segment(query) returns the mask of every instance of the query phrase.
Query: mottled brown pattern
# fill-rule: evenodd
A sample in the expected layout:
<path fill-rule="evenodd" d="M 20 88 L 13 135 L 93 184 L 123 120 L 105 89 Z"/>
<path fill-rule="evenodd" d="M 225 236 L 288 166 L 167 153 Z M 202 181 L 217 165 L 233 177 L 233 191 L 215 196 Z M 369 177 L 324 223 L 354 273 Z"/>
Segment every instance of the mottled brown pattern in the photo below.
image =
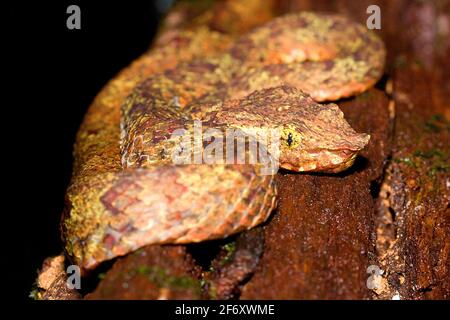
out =
<path fill-rule="evenodd" d="M 233 78 L 240 79 L 239 70 L 249 68 L 249 73 L 259 70 L 258 77 L 266 74 L 267 68 L 289 68 L 299 65 L 297 59 L 276 61 L 259 59 L 252 64 L 252 60 L 236 53 L 236 48 L 220 56 L 214 54 L 228 46 L 227 37 L 219 46 L 220 36 L 204 30 L 198 34 L 208 39 L 210 55 L 192 49 L 192 53 L 184 55 L 168 51 L 165 46 L 134 64 L 141 76 L 120 80 L 120 89 L 110 85 L 111 90 L 123 90 L 127 92 L 148 74 L 156 74 L 138 85 L 123 105 L 120 121 L 121 133 L 121 168 L 117 161 L 117 145 L 104 145 L 111 159 L 79 153 L 75 168 L 76 176 L 67 194 L 68 206 L 63 222 L 63 228 L 67 252 L 76 263 L 89 270 L 101 262 L 127 253 L 149 244 L 196 242 L 223 237 L 252 227 L 266 220 L 276 204 L 276 191 L 273 176 L 259 175 L 260 165 L 173 165 L 170 155 L 176 146 L 170 137 L 172 131 L 179 128 L 192 129 L 192 119 L 204 120 L 204 126 L 223 129 L 232 127 L 247 132 L 255 128 L 278 128 L 281 132 L 281 144 L 280 165 L 286 169 L 297 171 L 340 172 L 352 165 L 358 152 L 368 143 L 369 136 L 356 133 L 348 124 L 336 105 L 319 105 L 305 93 L 292 85 L 296 85 L 322 100 L 316 93 L 330 90 L 329 81 L 318 72 L 311 73 L 311 87 L 295 83 L 285 86 L 256 85 L 252 79 L 245 80 L 248 84 L 236 83 Z M 255 31 L 258 36 L 261 32 L 269 41 L 275 36 L 266 30 L 276 30 L 279 25 L 286 27 L 296 26 L 295 22 L 310 17 L 306 30 L 317 28 L 322 23 L 350 29 L 346 34 L 354 37 L 356 49 L 338 46 L 339 40 L 334 44 L 336 53 L 331 68 L 337 75 L 333 81 L 334 87 L 356 82 L 357 90 L 328 94 L 326 100 L 357 93 L 367 88 L 366 77 L 372 83 L 378 79 L 384 56 L 378 55 L 376 61 L 364 60 L 364 66 L 370 68 L 361 76 L 360 60 L 369 54 L 359 50 L 363 41 L 366 45 L 369 38 L 376 42 L 380 40 L 361 31 L 361 27 L 339 18 L 309 13 L 281 18 Z M 169 37 L 176 45 L 184 42 L 183 46 L 198 44 L 196 36 L 174 34 Z M 161 60 L 167 60 L 164 54 L 173 55 L 172 65 L 167 62 L 158 68 L 160 73 L 147 69 Z M 319 56 L 323 50 L 307 38 L 305 43 L 311 43 L 310 56 L 317 49 Z M 250 88 L 258 90 L 242 98 L 241 89 Z M 285 78 L 288 84 L 291 73 L 277 72 L 277 77 Z M 80 135 L 97 135 L 96 131 L 91 128 L 87 131 L 80 130 Z M 111 166 L 101 165 L 101 172 L 94 167 L 104 158 Z M 296 43 L 288 33 L 279 37 L 290 43 Z M 118 102 L 100 101 L 115 108 Z M 235 44 L 245 48 L 246 41 Z M 320 64 L 330 70 L 330 65 L 324 62 Z M 381 44 L 377 49 L 384 55 Z M 117 130 L 111 126 L 111 135 Z M 379 73 L 369 72 L 372 67 Z"/>
<path fill-rule="evenodd" d="M 243 37 L 232 46 L 231 51 L 232 56 L 240 61 L 241 67 L 233 78 L 233 94 L 242 96 L 262 87 L 270 87 L 282 84 L 287 84 L 298 87 L 307 92 L 317 101 L 335 100 L 361 93 L 375 84 L 383 74 L 385 58 L 385 51 L 383 42 L 372 32 L 362 25 L 354 22 L 342 16 L 331 14 L 320 14 L 309 12 L 303 12 L 299 14 L 292 14 L 281 17 L 274 20 Z"/>
<path fill-rule="evenodd" d="M 275 190 L 273 176 L 262 176 L 257 174 L 254 167 L 249 165 L 216 165 L 212 166 L 200 165 L 172 166 L 174 165 L 135 170 L 128 170 L 115 174 L 109 174 L 91 179 L 84 189 L 78 193 L 78 197 L 89 203 L 99 203 L 93 207 L 86 206 L 82 216 L 65 221 L 65 226 L 71 231 L 65 242 L 79 256 L 74 256 L 79 264 L 86 268 L 92 268 L 100 262 L 129 252 L 151 243 L 181 243 L 194 242 L 223 237 L 252 227 L 266 220 L 275 205 Z M 90 198 L 92 195 L 101 199 Z M 106 197 L 108 204 L 104 204 Z M 85 223 L 90 218 L 89 224 Z"/>

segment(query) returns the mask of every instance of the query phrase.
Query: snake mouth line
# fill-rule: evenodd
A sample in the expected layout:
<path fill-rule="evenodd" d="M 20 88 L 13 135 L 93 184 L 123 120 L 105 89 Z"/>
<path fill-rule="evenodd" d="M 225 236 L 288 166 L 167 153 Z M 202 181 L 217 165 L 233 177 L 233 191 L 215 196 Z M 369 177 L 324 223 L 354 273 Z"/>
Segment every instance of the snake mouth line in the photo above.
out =
<path fill-rule="evenodd" d="M 281 168 L 296 172 L 305 172 L 310 170 L 306 170 L 304 166 L 295 166 L 289 163 L 280 163 L 280 166 Z"/>
<path fill-rule="evenodd" d="M 358 154 L 359 153 L 348 149 L 343 149 L 338 151 L 337 158 L 330 158 L 327 162 L 318 159 L 310 161 L 300 165 L 287 162 L 280 162 L 279 167 L 285 169 L 296 172 L 321 172 L 336 173 L 347 169 L 352 166 Z"/>

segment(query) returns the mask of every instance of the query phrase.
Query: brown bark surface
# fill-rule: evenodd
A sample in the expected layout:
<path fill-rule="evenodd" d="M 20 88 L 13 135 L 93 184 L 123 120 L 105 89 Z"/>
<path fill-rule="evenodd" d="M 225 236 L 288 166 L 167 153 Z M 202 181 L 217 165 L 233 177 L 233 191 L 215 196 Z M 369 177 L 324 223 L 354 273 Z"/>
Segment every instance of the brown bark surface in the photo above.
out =
<path fill-rule="evenodd" d="M 87 299 L 97 300 L 100 299 L 127 299 L 125 300 L 154 299 L 164 300 L 171 299 L 200 299 L 202 296 L 202 292 L 198 274 L 199 270 L 195 265 L 190 255 L 186 253 L 185 247 L 181 246 L 148 246 L 139 250 L 122 259 L 118 259 L 106 276 L 101 276 L 103 279 L 93 293 L 86 296 Z"/>
<path fill-rule="evenodd" d="M 447 0 L 440 2 L 412 2 L 404 5 L 402 18 L 398 22 L 400 29 L 405 31 L 397 40 L 390 42 L 396 55 L 391 61 L 392 97 L 395 108 L 395 133 L 391 161 L 387 167 L 378 202 L 377 231 L 378 236 L 377 243 L 380 265 L 385 270 L 386 290 L 380 294 L 380 298 L 387 298 L 395 293 L 406 299 L 450 299 L 450 263 L 449 259 L 450 245 L 449 231 L 450 227 L 450 151 L 449 147 L 450 135 L 450 106 L 448 99 L 450 93 L 449 62 L 450 50 L 449 31 L 450 19 L 449 15 L 450 4 Z"/>

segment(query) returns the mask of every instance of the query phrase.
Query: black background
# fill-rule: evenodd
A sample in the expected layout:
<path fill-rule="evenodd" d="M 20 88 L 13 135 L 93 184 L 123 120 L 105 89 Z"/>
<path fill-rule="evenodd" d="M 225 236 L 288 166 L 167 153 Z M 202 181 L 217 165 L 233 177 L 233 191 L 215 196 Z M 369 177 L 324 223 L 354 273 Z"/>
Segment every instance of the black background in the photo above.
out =
<path fill-rule="evenodd" d="M 10 84 L 15 90 L 10 108 L 14 115 L 9 116 L 11 127 L 7 132 L 14 140 L 13 144 L 20 156 L 19 175 L 13 175 L 13 189 L 14 201 L 9 211 L 19 219 L 16 225 L 20 226 L 20 234 L 25 248 L 19 253 L 22 259 L 21 270 L 17 269 L 17 263 L 12 267 L 19 272 L 20 286 L 16 286 L 22 296 L 26 299 L 36 276 L 36 272 L 45 257 L 58 254 L 62 249 L 59 230 L 59 221 L 64 202 L 64 194 L 70 179 L 72 163 L 72 150 L 76 132 L 91 101 L 109 79 L 147 49 L 156 31 L 161 14 L 153 1 L 123 1 L 114 3 L 110 1 L 32 1 L 13 4 L 6 35 L 11 37 L 13 49 L 13 80 Z M 81 30 L 70 30 L 66 28 L 67 6 L 77 4 L 81 10 Z"/>

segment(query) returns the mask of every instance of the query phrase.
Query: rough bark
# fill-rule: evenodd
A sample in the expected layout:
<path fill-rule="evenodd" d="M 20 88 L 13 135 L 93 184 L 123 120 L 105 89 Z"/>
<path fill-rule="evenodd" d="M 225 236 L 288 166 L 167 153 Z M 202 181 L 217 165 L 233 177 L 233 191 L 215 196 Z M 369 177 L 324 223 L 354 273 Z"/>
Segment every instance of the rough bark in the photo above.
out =
<path fill-rule="evenodd" d="M 195 265 L 191 257 L 183 246 L 147 246 L 142 249 L 138 250 L 124 258 L 120 258 L 107 273 L 99 276 L 103 279 L 92 294 L 88 294 L 86 298 L 94 300 L 101 299 L 124 299 L 128 300 L 149 299 L 167 300 L 168 299 L 201 299 L 202 293 L 199 277 L 199 270 Z"/>

